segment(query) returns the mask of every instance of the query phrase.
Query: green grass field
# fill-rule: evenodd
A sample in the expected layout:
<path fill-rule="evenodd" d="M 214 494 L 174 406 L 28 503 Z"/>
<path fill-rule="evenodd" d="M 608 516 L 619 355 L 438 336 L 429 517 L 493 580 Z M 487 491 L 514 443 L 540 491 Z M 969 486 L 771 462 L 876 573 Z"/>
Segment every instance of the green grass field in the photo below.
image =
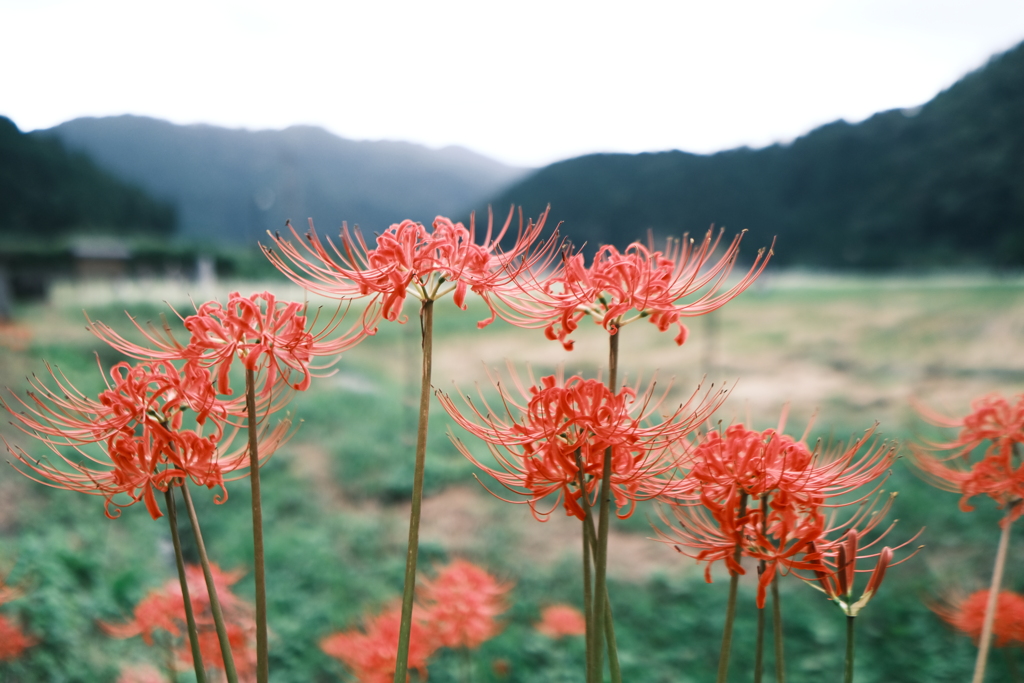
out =
<path fill-rule="evenodd" d="M 994 391 L 1009 395 L 1024 391 L 1024 280 L 983 277 L 873 278 L 771 274 L 713 315 L 691 320 L 689 341 L 681 348 L 643 321 L 622 329 L 622 369 L 629 378 L 673 380 L 672 400 L 686 398 L 701 380 L 732 389 L 716 420 L 774 427 L 787 403 L 789 433 L 801 434 L 816 410 L 811 436 L 845 440 L 878 422 L 883 437 L 903 442 L 936 433 L 914 416 L 911 397 L 950 415 L 964 414 L 972 398 Z M 342 666 L 319 651 L 318 640 L 398 597 L 402 587 L 419 374 L 419 334 L 415 302 L 407 303 L 408 325 L 385 324 L 291 403 L 290 413 L 303 424 L 263 469 L 273 682 L 351 681 Z M 6 466 L 0 472 L 0 575 L 25 588 L 26 596 L 2 607 L 40 642 L 0 672 L 0 681 L 108 683 L 123 661 L 160 661 L 139 639 L 114 640 L 97 628 L 97 621 L 124 622 L 140 597 L 175 574 L 167 527 L 136 505 L 115 521 L 103 517 L 102 500 L 37 485 Z M 426 570 L 453 557 L 466 557 L 515 583 L 503 633 L 476 652 L 476 681 L 582 681 L 583 639 L 553 642 L 532 631 L 542 606 L 556 602 L 580 603 L 578 524 L 557 512 L 546 524 L 534 521 L 527 508 L 496 501 L 474 480 L 474 469 L 447 440 L 449 420 L 434 401 L 428 455 L 420 566 Z M 899 460 L 885 489 L 900 491 L 892 516 L 901 519 L 892 538 L 903 540 L 925 525 L 922 553 L 889 572 L 880 593 L 859 618 L 858 682 L 965 681 L 973 665 L 974 645 L 945 626 L 926 606 L 954 589 L 971 590 L 987 585 L 1001 515 L 990 501 L 979 499 L 976 513 L 961 513 L 956 495 L 932 489 Z M 709 681 L 714 678 L 728 580 L 723 571 L 707 586 L 700 567 L 650 537 L 651 504 L 613 527 L 609 573 L 625 681 Z M 57 287 L 49 303 L 19 308 L 14 328 L 0 329 L 0 384 L 22 394 L 27 373 L 45 374 L 48 361 L 87 394 L 103 387 L 95 356 L 106 369 L 121 358 L 86 332 L 81 310 L 130 334 L 123 311 L 154 322 L 167 310 L 162 299 L 188 311 L 188 286 L 140 283 Z M 434 386 L 474 395 L 487 366 L 503 370 L 507 359 L 542 376 L 558 366 L 593 377 L 605 363 L 606 334 L 594 325 L 581 329 L 571 354 L 536 330 L 519 330 L 499 321 L 481 331 L 474 324 L 487 313 L 478 305 L 463 313 L 446 300 L 438 304 Z M 782 583 L 788 677 L 794 683 L 841 679 L 845 617 L 819 593 L 792 576 Z M 224 567 L 249 569 L 251 542 L 247 481 L 238 481 L 225 504 L 216 507 L 207 492 L 195 492 L 211 556 Z M 753 580 L 743 583 L 730 681 L 751 680 L 755 613 Z M 293 286 L 276 283 L 226 283 L 198 298 L 272 288 L 282 297 L 303 297 Z M 1005 585 L 1024 590 L 1024 546 L 1015 532 Z M 430 666 L 431 682 L 456 681 L 460 663 L 454 653 L 441 653 Z M 42 450 L 4 421 L 0 434 L 34 452 Z M 988 680 L 1009 680 L 1007 664 L 997 650 Z M 251 597 L 251 577 L 245 577 L 238 592 Z M 500 659 L 510 664 L 507 674 L 491 665 Z"/>

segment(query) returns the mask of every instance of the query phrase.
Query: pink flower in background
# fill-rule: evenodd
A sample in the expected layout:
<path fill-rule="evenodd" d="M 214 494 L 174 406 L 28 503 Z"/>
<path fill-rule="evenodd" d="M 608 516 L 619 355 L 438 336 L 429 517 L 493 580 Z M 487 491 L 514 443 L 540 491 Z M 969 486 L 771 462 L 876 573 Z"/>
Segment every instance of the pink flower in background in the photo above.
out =
<path fill-rule="evenodd" d="M 424 620 L 436 639 L 438 645 L 443 647 L 475 649 L 499 633 L 502 625 L 496 619 L 507 610 L 505 596 L 512 586 L 501 583 L 485 570 L 464 560 L 456 560 L 440 570 L 434 579 L 423 579 L 418 592 L 424 612 Z"/>
<path fill-rule="evenodd" d="M 396 605 L 368 619 L 363 630 L 356 629 L 335 633 L 322 639 L 320 645 L 322 652 L 343 662 L 362 683 L 392 683 L 394 677 L 401 618 L 401 605 Z M 437 647 L 431 632 L 424 623 L 422 613 L 414 609 L 411 627 L 408 660 L 408 668 L 417 670 L 422 678 L 426 678 L 428 660 Z"/>
<path fill-rule="evenodd" d="M 541 621 L 534 625 L 536 630 L 545 636 L 556 639 L 566 636 L 584 635 L 586 631 L 586 623 L 584 615 L 577 609 L 569 605 L 559 604 L 546 607 L 541 611 Z"/>

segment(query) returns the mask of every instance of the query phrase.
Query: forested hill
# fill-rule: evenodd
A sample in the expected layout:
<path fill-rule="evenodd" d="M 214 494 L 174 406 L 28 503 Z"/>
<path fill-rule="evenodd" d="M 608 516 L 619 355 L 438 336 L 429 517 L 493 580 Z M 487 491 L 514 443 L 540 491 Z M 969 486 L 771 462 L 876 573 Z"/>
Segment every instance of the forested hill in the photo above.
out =
<path fill-rule="evenodd" d="M 452 215 L 470 205 L 484 201 L 524 176 L 525 169 L 513 168 L 455 146 L 439 150 L 402 142 L 345 140 L 317 127 L 295 126 L 279 131 L 254 131 L 227 129 L 208 125 L 176 125 L 156 119 L 133 116 L 76 119 L 33 135 L 59 138 L 72 148 L 84 151 L 121 178 L 129 178 L 157 196 L 176 202 L 179 211 L 182 236 L 198 239 L 253 244 L 269 230 L 282 229 L 287 218 L 304 228 L 307 217 L 313 217 L 321 232 L 335 234 L 342 221 L 359 224 L 368 234 L 382 229 L 407 217 L 428 223 L 438 214 Z"/>
<path fill-rule="evenodd" d="M 623 245 L 653 229 L 656 234 L 702 233 L 712 224 L 726 227 L 728 234 L 748 229 L 746 253 L 777 236 L 775 263 L 831 267 L 888 268 L 978 264 L 1015 267 L 1024 265 L 1024 43 L 968 75 L 919 109 L 886 111 L 856 125 L 840 121 L 819 128 L 789 144 L 754 150 L 745 148 L 704 156 L 676 151 L 633 155 L 597 153 L 548 166 L 491 200 L 497 207 L 516 202 L 534 215 L 550 202 L 554 219 L 564 221 L 563 230 L 578 243 Z"/>
<path fill-rule="evenodd" d="M 138 234 L 149 233 L 165 236 L 175 228 L 175 212 L 170 204 L 154 200 L 137 187 L 119 180 L 100 168 L 83 154 L 68 151 L 60 141 L 21 133 L 10 119 L 0 116 L 0 236 L 6 239 L 42 241 L 70 233 Z"/>

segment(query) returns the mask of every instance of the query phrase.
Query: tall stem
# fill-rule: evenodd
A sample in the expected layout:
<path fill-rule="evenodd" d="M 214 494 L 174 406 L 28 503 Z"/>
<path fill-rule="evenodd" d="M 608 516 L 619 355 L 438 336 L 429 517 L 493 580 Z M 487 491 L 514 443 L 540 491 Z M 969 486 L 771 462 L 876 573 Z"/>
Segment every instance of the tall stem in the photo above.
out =
<path fill-rule="evenodd" d="M 603 631 L 607 643 L 615 643 L 614 621 L 608 592 L 606 584 L 605 591 L 605 613 Z M 621 670 L 617 654 L 617 649 L 609 646 L 609 666 L 612 683 L 622 683 Z M 596 535 L 591 518 L 588 513 L 585 523 L 585 535 L 589 540 L 589 544 L 592 552 L 596 545 Z M 593 638 L 601 638 L 597 626 Z M 600 676 L 598 675 L 598 683 L 600 683 Z"/>
<path fill-rule="evenodd" d="M 173 495 L 173 486 L 168 486 L 165 498 L 176 563 L 182 594 L 191 651 L 196 675 L 197 683 L 206 683 L 206 675 L 198 640 L 198 632 L 194 616 L 189 590 L 177 524 L 176 507 Z"/>
<path fill-rule="evenodd" d="M 409 645 L 418 552 L 418 540 L 421 510 L 429 413 L 432 353 L 433 300 L 426 299 L 422 303 L 420 315 L 422 339 L 422 373 L 412 500 L 400 630 L 394 680 L 395 683 L 406 683 Z"/>
<path fill-rule="evenodd" d="M 257 683 L 268 683 L 269 673 L 267 625 L 267 610 L 265 576 L 265 560 L 260 483 L 260 471 L 258 447 L 258 423 L 256 413 L 254 371 L 246 367 L 246 402 L 248 429 L 254 549 L 254 570 L 256 613 Z"/>
<path fill-rule="evenodd" d="M 576 457 L 580 495 L 580 503 L 584 512 L 584 518 L 582 523 L 583 549 L 583 597 L 586 628 L 586 683 L 594 683 L 594 671 L 593 658 L 594 652 L 593 641 L 596 636 L 596 631 L 593 620 L 593 608 L 591 554 L 594 550 L 593 546 L 594 536 L 589 500 L 585 485 L 586 479 L 581 456 L 577 449 Z"/>
<path fill-rule="evenodd" d="M 235 667 L 221 607 L 197 517 L 186 482 L 181 487 L 184 500 L 191 524 L 198 550 L 210 601 L 211 609 L 214 620 L 224 664 L 225 673 L 228 683 L 238 683 L 237 675 Z"/>
<path fill-rule="evenodd" d="M 739 578 L 739 573 L 731 573 L 725 623 L 723 634 L 718 671 L 716 683 L 726 683 L 729 664 L 733 626 Z M 740 496 L 738 520 L 746 515 L 747 492 L 741 492 Z M 740 563 L 742 556 L 742 547 L 737 545 L 734 554 L 735 562 Z"/>
<path fill-rule="evenodd" d="M 845 683 L 852 683 L 854 674 L 854 631 L 855 617 L 847 615 L 847 638 L 846 649 L 845 672 L 844 679 Z"/>
<path fill-rule="evenodd" d="M 776 683 L 785 683 L 784 641 L 783 639 L 781 607 L 779 589 L 779 577 L 777 573 L 771 584 L 773 612 L 773 631 L 775 655 Z"/>
<path fill-rule="evenodd" d="M 982 631 L 979 642 L 979 648 L 972 683 L 983 683 L 988 655 L 991 644 L 993 628 L 998 602 L 997 602 L 1007 555 L 1012 519 L 1011 515 L 1012 505 L 1008 510 L 1003 522 L 986 608 Z"/>
<path fill-rule="evenodd" d="M 761 683 L 763 675 L 763 664 L 765 620 L 764 608 L 761 605 L 758 609 L 756 639 L 754 679 L 755 683 Z M 766 534 L 767 527 L 768 505 L 768 494 L 762 494 L 760 501 L 761 519 L 761 525 L 762 533 Z M 760 580 L 766 570 L 767 563 L 763 559 L 759 561 L 758 570 L 758 580 Z"/>
<path fill-rule="evenodd" d="M 612 468 L 612 448 L 607 448 L 604 454 L 599 499 L 599 508 L 596 553 L 594 593 L 594 614 L 595 632 L 604 623 L 607 591 L 606 585 L 607 551 L 609 524 L 611 480 Z M 616 391 L 620 328 L 613 334 L 609 335 L 609 388 L 613 393 Z M 599 635 L 595 640 L 595 653 L 594 662 L 597 670 L 595 678 L 601 679 L 603 670 L 603 640 Z M 614 642 L 609 642 L 608 646 L 610 650 L 616 647 Z"/>

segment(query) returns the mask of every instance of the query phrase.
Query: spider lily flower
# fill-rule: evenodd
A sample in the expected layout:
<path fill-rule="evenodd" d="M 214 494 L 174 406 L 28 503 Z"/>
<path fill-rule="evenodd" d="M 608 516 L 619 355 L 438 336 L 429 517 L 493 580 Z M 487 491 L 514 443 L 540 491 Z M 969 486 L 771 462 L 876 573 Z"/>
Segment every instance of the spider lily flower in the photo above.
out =
<path fill-rule="evenodd" d="M 400 606 L 396 605 L 368 619 L 363 630 L 354 629 L 329 635 L 320 641 L 321 651 L 345 664 L 361 683 L 391 683 L 394 677 L 401 616 Z M 410 636 L 408 668 L 417 670 L 425 681 L 427 673 L 427 662 L 438 647 L 419 610 L 414 610 Z"/>
<path fill-rule="evenodd" d="M 438 391 L 439 400 L 458 425 L 485 442 L 499 467 L 484 465 L 464 444 L 452 435 L 452 440 L 463 455 L 510 491 L 524 497 L 536 518 L 543 521 L 561 501 L 567 514 L 583 519 L 585 514 L 579 498 L 584 495 L 595 498 L 602 476 L 605 450 L 611 449 L 611 485 L 620 518 L 631 515 L 636 500 L 655 496 L 646 492 L 641 482 L 674 469 L 674 461 L 668 457 L 669 445 L 698 427 L 724 400 L 724 392 L 700 394 L 700 388 L 685 402 L 658 423 L 646 424 L 658 412 L 668 390 L 656 397 L 654 383 L 640 396 L 636 388 L 624 387 L 614 394 L 602 381 L 574 376 L 564 380 L 561 373 L 542 378 L 539 384 L 530 378 L 531 386 L 526 388 L 512 369 L 512 382 L 519 396 L 512 395 L 496 377 L 491 377 L 501 399 L 501 411 L 493 411 L 481 393 L 482 412 L 465 395 L 461 396 L 470 410 L 464 415 L 449 396 Z M 557 497 L 549 509 L 540 509 L 540 503 L 549 496 Z"/>
<path fill-rule="evenodd" d="M 476 241 L 475 217 L 471 217 L 469 228 L 439 215 L 430 229 L 411 220 L 392 225 L 376 238 L 375 245 L 371 248 L 357 230 L 353 232 L 343 225 L 340 238 L 340 248 L 330 241 L 321 241 L 310 220 L 310 229 L 303 239 L 291 224 L 287 225 L 299 247 L 280 235 L 271 235 L 277 251 L 265 248 L 265 253 L 274 265 L 293 281 L 308 290 L 328 298 L 342 300 L 370 297 L 371 301 L 364 314 L 364 326 L 372 333 L 380 316 L 390 321 L 405 321 L 401 316 L 403 304 L 408 296 L 424 300 L 435 300 L 451 291 L 458 307 L 465 309 L 465 298 L 470 290 L 480 296 L 491 311 L 490 317 L 478 323 L 482 327 L 496 319 L 495 297 L 502 298 L 520 290 L 519 280 L 525 273 L 547 269 L 557 254 L 558 239 L 557 230 L 545 240 L 542 236 L 548 211 L 524 227 L 521 212 L 518 232 L 512 246 L 506 250 L 500 246 L 511 226 L 513 215 L 511 210 L 502 228 L 493 234 L 493 217 L 489 214 L 487 231 L 481 244 Z"/>
<path fill-rule="evenodd" d="M 433 633 L 439 647 L 475 649 L 498 634 L 502 626 L 496 619 L 507 610 L 505 597 L 512 585 L 501 583 L 485 570 L 465 560 L 456 560 L 439 571 L 434 579 L 422 579 L 418 592 L 425 615 L 424 619 Z"/>
<path fill-rule="evenodd" d="M 103 323 L 90 321 L 89 330 L 126 356 L 142 360 L 186 361 L 187 367 L 213 371 L 216 377 L 215 387 L 219 395 L 232 395 L 229 373 L 235 359 L 254 372 L 266 371 L 260 395 L 267 395 L 280 381 L 298 392 L 308 389 L 314 371 L 329 367 L 331 363 L 318 367 L 312 366 L 313 358 L 335 356 L 357 345 L 365 335 L 365 328 L 358 324 L 336 338 L 326 339 L 340 327 L 342 320 L 336 315 L 315 334 L 311 331 L 317 321 L 308 321 L 305 304 L 278 301 L 274 294 L 265 291 L 245 297 L 236 292 L 230 293 L 226 305 L 212 300 L 201 304 L 194 314 L 183 318 L 183 323 L 190 336 L 189 343 L 182 345 L 165 325 L 164 331 L 148 330 L 132 318 L 133 323 L 150 345 L 144 346 L 130 342 Z"/>
<path fill-rule="evenodd" d="M 1009 511 L 1001 524 L 1005 524 L 1018 518 L 1024 511 L 1024 455 L 1021 451 L 1021 445 L 1024 441 L 1024 394 L 1017 395 L 1013 403 L 998 395 L 992 394 L 972 401 L 972 412 L 960 419 L 946 417 L 919 405 L 918 410 L 926 420 L 938 426 L 959 429 L 958 437 L 946 442 L 911 445 L 912 460 L 928 481 L 939 488 L 961 493 L 960 508 L 966 512 L 971 511 L 970 498 L 982 494 L 987 495 Z M 971 462 L 972 454 L 988 441 L 980 461 Z"/>
<path fill-rule="evenodd" d="M 715 235 L 710 229 L 699 245 L 685 236 L 682 240 L 668 240 L 664 251 L 656 251 L 652 244 L 632 243 L 623 252 L 607 244 L 597 251 L 589 268 L 580 253 L 565 257 L 561 268 L 544 280 L 502 299 L 510 310 L 502 315 L 508 320 L 523 327 L 544 327 L 547 338 L 560 341 L 567 350 L 572 350 L 573 342 L 569 337 L 577 328 L 583 317 L 590 315 L 610 333 L 615 334 L 620 326 L 646 317 L 662 331 L 677 327 L 676 344 L 683 345 L 688 332 L 681 319 L 711 313 L 745 290 L 762 272 L 771 255 L 771 251 L 760 250 L 749 270 L 739 282 L 726 288 L 726 281 L 737 259 L 742 233 L 734 238 L 717 262 L 711 262 L 721 242 L 722 232 Z"/>
<path fill-rule="evenodd" d="M 934 605 L 930 608 L 945 621 L 977 643 L 981 636 L 986 609 L 990 592 L 985 589 L 976 591 L 965 597 L 955 598 L 944 604 Z M 992 630 L 996 647 L 1002 647 L 1012 643 L 1024 643 L 1024 595 L 1005 590 L 1000 592 L 997 598 L 997 608 Z"/>
<path fill-rule="evenodd" d="M 23 651 L 37 642 L 36 640 L 27 636 L 16 624 L 0 614 L 0 661 L 8 661 L 16 659 L 21 655 Z M 0 578 L 0 605 L 20 597 L 23 593 L 18 589 L 4 586 Z"/>
<path fill-rule="evenodd" d="M 566 636 L 586 635 L 586 623 L 584 615 L 577 608 L 563 604 L 558 604 L 545 607 L 541 612 L 541 620 L 533 626 L 541 634 L 556 640 Z"/>
<path fill-rule="evenodd" d="M 135 364 L 119 363 L 110 371 L 113 381 L 97 400 L 88 399 L 65 381 L 58 381 L 59 393 L 36 383 L 37 393 L 30 393 L 31 403 L 17 399 L 28 412 L 15 412 L 11 404 L 1 402 L 15 420 L 13 424 L 27 434 L 43 442 L 56 457 L 57 465 L 32 457 L 24 449 L 3 440 L 16 462 L 11 464 L 22 474 L 45 485 L 104 497 L 107 517 L 118 518 L 121 508 L 143 501 L 153 519 L 162 516 L 155 494 L 188 478 L 198 485 L 221 489 L 224 495 L 214 498 L 219 502 L 226 500 L 225 476 L 249 466 L 246 448 L 230 449 L 238 427 L 225 428 L 226 413 L 210 400 L 213 395 L 207 373 L 205 397 L 194 373 L 179 371 L 167 361 L 154 361 Z M 284 419 L 272 430 L 263 429 L 261 458 L 265 458 L 287 438 L 290 422 Z M 185 413 L 192 411 L 194 426 L 185 421 Z"/>

